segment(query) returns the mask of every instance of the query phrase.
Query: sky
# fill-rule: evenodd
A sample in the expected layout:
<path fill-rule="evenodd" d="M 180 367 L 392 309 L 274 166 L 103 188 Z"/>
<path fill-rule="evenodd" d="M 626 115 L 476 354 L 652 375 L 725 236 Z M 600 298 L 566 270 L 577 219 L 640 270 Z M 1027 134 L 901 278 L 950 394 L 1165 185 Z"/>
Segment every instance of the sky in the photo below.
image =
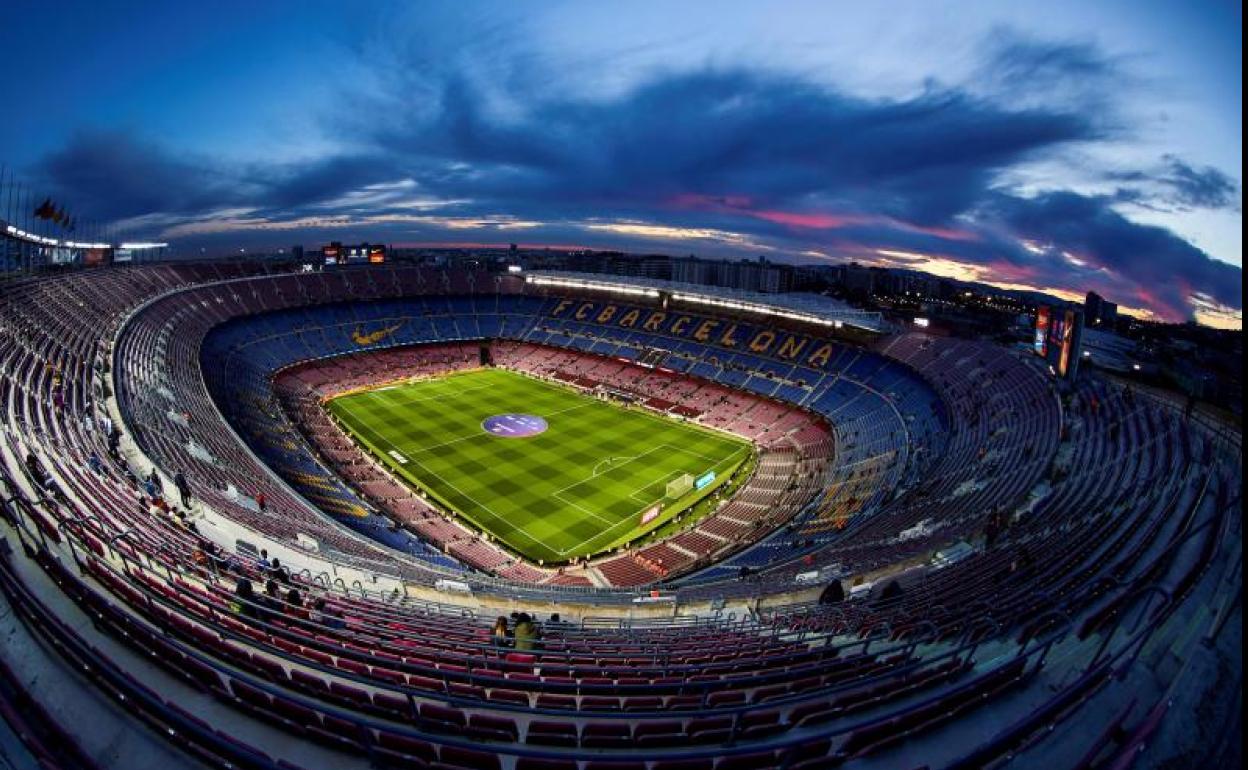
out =
<path fill-rule="evenodd" d="M 0 102 L 13 108 L 0 124 L 0 161 L 33 190 L 128 240 L 168 240 L 176 253 L 194 255 L 344 241 L 549 245 L 827 264 L 853 260 L 1077 298 L 1092 289 L 1140 317 L 1242 328 L 1242 10 L 1239 1 L 1084 1 L 682 2 L 251 2 L 173 3 L 6 0 L 0 15 Z"/>

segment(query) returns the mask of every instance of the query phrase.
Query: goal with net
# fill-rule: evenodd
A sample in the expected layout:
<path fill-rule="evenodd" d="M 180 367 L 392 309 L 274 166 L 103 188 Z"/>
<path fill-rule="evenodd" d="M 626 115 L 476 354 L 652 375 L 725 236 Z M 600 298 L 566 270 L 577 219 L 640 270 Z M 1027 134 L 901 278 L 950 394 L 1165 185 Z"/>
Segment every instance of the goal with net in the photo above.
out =
<path fill-rule="evenodd" d="M 666 498 L 671 499 L 679 498 L 693 489 L 694 480 L 691 474 L 686 473 L 668 482 L 666 488 Z"/>

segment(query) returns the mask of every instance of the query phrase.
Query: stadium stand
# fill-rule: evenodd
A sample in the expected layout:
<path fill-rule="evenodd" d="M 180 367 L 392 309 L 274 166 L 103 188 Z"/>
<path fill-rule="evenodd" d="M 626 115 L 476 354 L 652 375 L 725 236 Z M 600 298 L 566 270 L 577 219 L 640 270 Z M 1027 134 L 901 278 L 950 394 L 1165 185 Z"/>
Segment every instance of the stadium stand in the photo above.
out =
<path fill-rule="evenodd" d="M 1225 747 L 1177 727 L 1186 712 L 1228 700 L 1217 672 L 1238 659 L 1242 469 L 1239 431 L 1192 421 L 1171 404 L 1090 375 L 1062 394 L 1028 358 L 988 343 L 905 334 L 865 348 L 722 317 L 674 315 L 644 328 L 621 326 L 628 304 L 608 314 L 602 300 L 538 292 L 506 276 L 390 266 L 271 276 L 258 264 L 110 267 L 0 286 L 0 395 L 5 532 L 0 575 L 9 638 L 37 640 L 104 715 L 72 743 L 58 735 L 58 715 L 38 716 L 36 688 L 0 668 L 0 695 L 38 725 L 21 742 L 42 767 L 170 766 L 253 768 L 373 767 L 454 770 L 806 770 L 835 767 L 1051 767 L 1204 766 Z M 581 574 L 542 571 L 471 539 L 464 527 L 420 505 L 331 430 L 314 403 L 338 390 L 475 366 L 483 342 L 498 365 L 579 385 L 629 391 L 656 408 L 747 436 L 761 449 L 757 474 L 714 514 L 666 540 L 598 560 Z M 494 636 L 494 617 L 514 612 L 567 614 L 528 645 Z M 119 720 L 147 737 L 111 742 L 101 727 Z M 723 336 L 695 334 L 712 321 Z M 821 593 L 835 579 L 844 597 Z"/>

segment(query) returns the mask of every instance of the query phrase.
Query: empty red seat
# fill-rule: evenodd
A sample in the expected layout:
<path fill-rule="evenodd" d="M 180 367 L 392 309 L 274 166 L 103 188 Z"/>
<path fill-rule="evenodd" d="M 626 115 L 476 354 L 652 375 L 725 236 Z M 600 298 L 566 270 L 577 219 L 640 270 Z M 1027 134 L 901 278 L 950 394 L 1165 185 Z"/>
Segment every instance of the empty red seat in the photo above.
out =
<path fill-rule="evenodd" d="M 489 690 L 487 699 L 491 701 L 521 705 L 526 707 L 530 705 L 530 700 L 528 694 L 520 691 L 496 688 Z M 575 706 L 575 701 L 573 700 L 573 709 Z"/>
<path fill-rule="evenodd" d="M 344 751 L 357 752 L 362 752 L 364 748 L 362 729 L 357 723 L 329 715 L 322 715 L 322 726 L 312 725 L 308 727 L 309 735 L 320 742 Z"/>
<path fill-rule="evenodd" d="M 679 745 L 684 739 L 684 731 L 680 722 L 669 721 L 661 722 L 644 722 L 637 725 L 634 731 L 634 741 L 638 747 L 663 747 Z"/>
<path fill-rule="evenodd" d="M 757 703 L 762 703 L 783 697 L 788 693 L 789 689 L 787 685 L 776 685 L 772 686 L 760 688 L 754 692 L 750 702 Z"/>
<path fill-rule="evenodd" d="M 794 708 L 789 715 L 789 720 L 792 724 L 805 727 L 817 725 L 831 720 L 835 715 L 832 704 L 827 701 L 817 701 L 802 704 Z"/>
<path fill-rule="evenodd" d="M 468 736 L 478 739 L 505 742 L 515 742 L 518 738 L 518 732 L 516 724 L 512 719 L 503 717 L 481 714 L 473 714 L 468 717 Z"/>
<path fill-rule="evenodd" d="M 574 696 L 543 693 L 537 696 L 536 703 L 537 708 L 546 709 L 563 709 L 574 710 L 578 707 Z"/>
<path fill-rule="evenodd" d="M 632 731 L 629 724 L 620 722 L 604 722 L 600 723 L 589 723 L 582 729 L 581 745 L 588 748 L 615 749 L 621 749 L 628 748 L 632 742 Z"/>
<path fill-rule="evenodd" d="M 800 744 L 789 749 L 783 756 L 788 768 L 797 768 L 801 770 L 816 770 L 827 765 L 831 758 L 828 756 L 831 744 L 830 740 L 824 739 Z"/>
<path fill-rule="evenodd" d="M 581 700 L 581 710 L 588 711 L 616 711 L 620 710 L 620 699 L 615 697 L 597 696 L 583 696 Z"/>
<path fill-rule="evenodd" d="M 638 761 L 608 760 L 593 760 L 586 763 L 585 770 L 646 770 L 646 763 Z"/>
<path fill-rule="evenodd" d="M 691 743 L 705 744 L 726 742 L 730 738 L 732 727 L 732 717 L 704 717 L 690 720 L 686 728 L 686 735 Z"/>
<path fill-rule="evenodd" d="M 290 722 L 305 726 L 320 724 L 320 717 L 316 711 L 308 707 L 281 697 L 273 697 L 272 702 L 272 708 L 274 712 L 281 715 Z"/>
<path fill-rule="evenodd" d="M 684 695 L 682 696 L 672 696 L 667 699 L 666 708 L 670 710 L 697 710 L 701 708 L 703 699 L 701 695 Z"/>
<path fill-rule="evenodd" d="M 780 767 L 773 752 L 757 752 L 753 753 L 724 757 L 718 760 L 714 770 L 775 770 Z"/>
<path fill-rule="evenodd" d="M 273 711 L 271 697 L 266 693 L 252 686 L 237 680 L 230 680 L 230 688 L 233 693 L 235 706 L 263 720 L 288 728 L 295 732 L 303 732 L 303 724 L 288 721 L 282 714 Z"/>
<path fill-rule="evenodd" d="M 486 693 L 484 688 L 480 686 L 453 682 L 448 684 L 447 689 L 450 695 L 461 698 L 476 700 L 486 700 Z M 416 679 L 426 680 L 429 678 L 423 677 L 414 677 L 409 677 L 409 681 L 413 687 L 417 686 L 415 682 Z M 420 689 L 432 689 L 423 685 Z M 527 705 L 527 697 L 525 702 Z"/>
<path fill-rule="evenodd" d="M 377 679 L 391 683 L 396 685 L 403 686 L 407 684 L 407 679 L 406 675 L 399 671 L 382 667 L 372 667 L 372 676 Z"/>
<path fill-rule="evenodd" d="M 360 688 L 334 681 L 330 683 L 329 689 L 332 696 L 338 700 L 357 707 L 369 708 L 372 704 L 371 697 L 368 692 Z"/>
<path fill-rule="evenodd" d="M 515 766 L 515 770 L 578 770 L 578 764 L 573 760 L 568 760 L 547 758 L 529 757 L 519 757 Z"/>
<path fill-rule="evenodd" d="M 186 657 L 182 662 L 181 668 L 186 672 L 187 678 L 191 679 L 198 687 L 220 695 L 227 695 L 220 676 L 216 670 L 194 658 Z"/>
<path fill-rule="evenodd" d="M 741 717 L 740 730 L 741 737 L 748 739 L 760 739 L 774 735 L 784 730 L 788 727 L 781 722 L 779 711 L 749 712 Z"/>
<path fill-rule="evenodd" d="M 408 676 L 407 679 L 409 686 L 416 689 L 426 690 L 432 692 L 442 692 L 444 689 L 442 681 L 437 678 L 414 674 Z"/>
<path fill-rule="evenodd" d="M 291 671 L 290 678 L 293 685 L 299 689 L 319 695 L 327 695 L 329 692 L 329 686 L 327 681 L 318 675 L 296 668 Z"/>
<path fill-rule="evenodd" d="M 367 665 L 351 659 L 345 658 L 339 658 L 336 663 L 336 667 L 341 670 L 361 676 L 368 677 L 370 669 Z"/>
<path fill-rule="evenodd" d="M 377 743 L 378 747 L 394 757 L 405 760 L 410 759 L 426 764 L 432 763 L 437 758 L 437 752 L 435 746 L 425 741 L 407 736 L 382 731 L 377 734 Z"/>
<path fill-rule="evenodd" d="M 637 696 L 624 698 L 622 706 L 624 711 L 661 711 L 663 707 L 663 702 L 662 698 L 655 696 Z"/>
<path fill-rule="evenodd" d="M 706 759 L 676 759 L 660 760 L 654 763 L 653 770 L 713 770 L 714 761 L 708 758 Z"/>
<path fill-rule="evenodd" d="M 415 715 L 414 707 L 407 696 L 395 693 L 376 692 L 372 697 L 374 707 L 380 711 L 385 712 L 387 716 L 401 720 L 407 720 L 414 719 Z"/>
<path fill-rule="evenodd" d="M 497 755 L 489 752 L 452 746 L 442 746 L 439 760 L 431 765 L 436 770 L 501 770 L 501 764 Z"/>
<path fill-rule="evenodd" d="M 706 703 L 710 708 L 734 705 L 744 705 L 746 701 L 745 693 L 740 691 L 724 691 L 722 692 L 713 692 L 708 695 Z"/>
<path fill-rule="evenodd" d="M 421 727 L 434 731 L 461 734 L 467 724 L 464 713 L 457 709 L 430 703 L 422 703 L 419 709 Z"/>
<path fill-rule="evenodd" d="M 578 732 L 575 724 L 542 720 L 536 720 L 530 723 L 526 735 L 526 742 L 533 745 L 569 747 L 576 747 L 578 743 Z"/>

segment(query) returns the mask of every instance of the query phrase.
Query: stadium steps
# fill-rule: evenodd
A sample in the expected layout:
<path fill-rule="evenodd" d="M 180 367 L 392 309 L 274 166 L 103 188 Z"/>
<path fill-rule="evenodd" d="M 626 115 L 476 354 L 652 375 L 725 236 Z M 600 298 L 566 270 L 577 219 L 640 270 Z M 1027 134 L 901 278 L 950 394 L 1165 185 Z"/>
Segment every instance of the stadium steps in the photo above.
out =
<path fill-rule="evenodd" d="M 601 573 L 596 567 L 592 567 L 585 570 L 582 574 L 597 588 L 610 588 L 611 584 Z"/>

